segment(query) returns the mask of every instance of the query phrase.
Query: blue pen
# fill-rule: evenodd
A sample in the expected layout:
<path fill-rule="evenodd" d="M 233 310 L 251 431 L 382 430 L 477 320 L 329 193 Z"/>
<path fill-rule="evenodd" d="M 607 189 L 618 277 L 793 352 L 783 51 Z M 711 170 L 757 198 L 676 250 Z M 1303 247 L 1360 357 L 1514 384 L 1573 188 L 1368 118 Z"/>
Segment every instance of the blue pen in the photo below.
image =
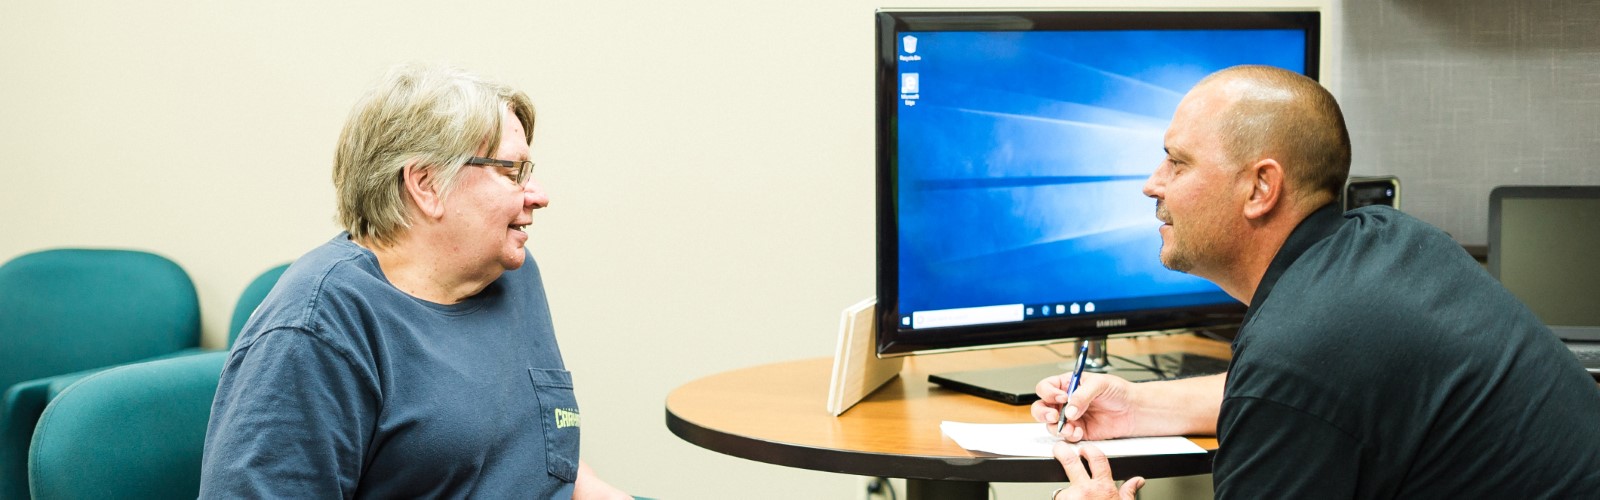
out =
<path fill-rule="evenodd" d="M 1085 364 L 1088 344 L 1089 340 L 1082 341 L 1073 374 L 1066 392 L 1069 396 L 1077 389 Z M 1058 424 L 1057 433 L 1060 434 L 1064 427 L 1066 421 L 1065 412 L 1067 404 L 1063 403 L 1059 408 Z"/>

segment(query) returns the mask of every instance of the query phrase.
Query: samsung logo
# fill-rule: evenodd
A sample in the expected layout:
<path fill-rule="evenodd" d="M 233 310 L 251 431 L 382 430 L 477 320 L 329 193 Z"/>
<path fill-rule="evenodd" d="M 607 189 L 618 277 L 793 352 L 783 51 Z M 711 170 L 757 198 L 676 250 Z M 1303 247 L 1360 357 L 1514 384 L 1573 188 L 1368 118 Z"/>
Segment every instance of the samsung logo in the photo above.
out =
<path fill-rule="evenodd" d="M 1127 325 L 1127 320 L 1124 318 L 1117 318 L 1115 319 L 1107 319 L 1097 320 L 1095 324 L 1097 328 L 1120 327 Z"/>

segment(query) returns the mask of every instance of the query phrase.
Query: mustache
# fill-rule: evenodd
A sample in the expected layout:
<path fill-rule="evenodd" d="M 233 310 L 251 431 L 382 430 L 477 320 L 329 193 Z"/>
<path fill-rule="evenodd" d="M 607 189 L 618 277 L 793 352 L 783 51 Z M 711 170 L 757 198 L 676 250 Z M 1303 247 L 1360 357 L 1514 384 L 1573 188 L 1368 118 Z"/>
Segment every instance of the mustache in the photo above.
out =
<path fill-rule="evenodd" d="M 1162 202 L 1158 200 L 1156 206 L 1156 218 L 1162 222 L 1168 224 L 1172 224 L 1170 214 Z"/>

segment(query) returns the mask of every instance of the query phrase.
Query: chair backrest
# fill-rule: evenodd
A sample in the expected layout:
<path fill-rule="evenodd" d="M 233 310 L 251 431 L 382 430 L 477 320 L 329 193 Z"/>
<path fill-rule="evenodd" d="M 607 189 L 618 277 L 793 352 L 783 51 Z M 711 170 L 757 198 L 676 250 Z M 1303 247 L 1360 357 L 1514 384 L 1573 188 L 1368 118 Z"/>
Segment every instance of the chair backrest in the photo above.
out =
<path fill-rule="evenodd" d="M 143 251 L 88 249 L 54 249 L 22 255 L 0 266 L 0 389 L 23 381 L 133 361 L 198 346 L 200 338 L 200 318 L 198 300 L 192 281 L 179 265 L 163 257 Z"/>
<path fill-rule="evenodd" d="M 229 329 L 227 346 L 231 348 L 238 335 L 254 311 L 266 297 L 289 265 L 287 263 L 272 268 L 264 272 L 249 283 L 235 304 Z"/>
<path fill-rule="evenodd" d="M 116 367 L 88 376 L 53 399 L 40 418 L 29 450 L 28 469 L 30 490 L 34 499 L 194 498 L 198 495 L 204 441 L 212 402 L 227 352 L 211 352 Z"/>

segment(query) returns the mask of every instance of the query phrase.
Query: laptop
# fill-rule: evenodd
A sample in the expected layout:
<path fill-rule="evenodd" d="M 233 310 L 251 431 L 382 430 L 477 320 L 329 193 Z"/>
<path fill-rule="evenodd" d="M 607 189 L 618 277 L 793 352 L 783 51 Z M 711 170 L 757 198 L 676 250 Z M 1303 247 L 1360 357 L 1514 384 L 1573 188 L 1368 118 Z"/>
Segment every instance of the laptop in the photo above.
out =
<path fill-rule="evenodd" d="M 1523 302 L 1565 342 L 1592 375 L 1600 379 L 1600 250 L 1600 186 L 1501 186 L 1491 190 L 1488 244 L 1488 268 L 1490 273 Z"/>

